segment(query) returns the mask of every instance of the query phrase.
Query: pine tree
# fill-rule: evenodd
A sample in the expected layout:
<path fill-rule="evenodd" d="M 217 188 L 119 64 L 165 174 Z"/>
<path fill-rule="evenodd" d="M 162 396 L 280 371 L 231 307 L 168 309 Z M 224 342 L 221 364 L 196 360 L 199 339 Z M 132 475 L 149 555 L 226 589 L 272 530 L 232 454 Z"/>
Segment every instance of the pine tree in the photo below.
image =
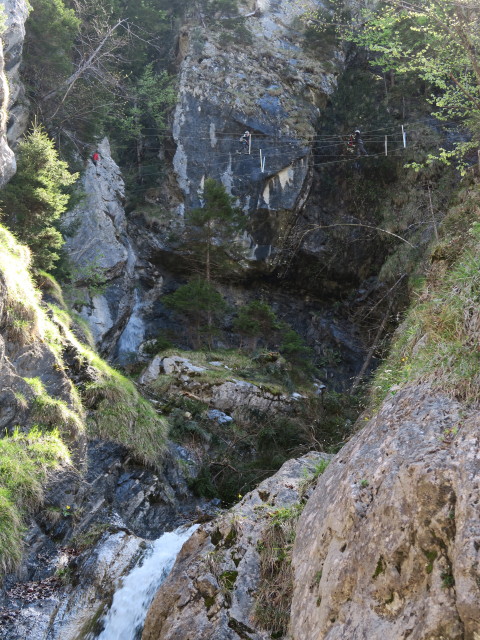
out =
<path fill-rule="evenodd" d="M 234 200 L 226 191 L 221 183 L 209 178 L 205 181 L 203 198 L 204 202 L 202 207 L 194 209 L 187 215 L 186 224 L 186 239 L 185 246 L 196 271 L 202 273 L 204 278 L 209 282 L 214 278 L 225 274 L 243 254 L 243 248 L 239 239 L 240 234 L 244 231 L 246 221 L 240 209 L 234 206 Z"/>
<path fill-rule="evenodd" d="M 218 293 L 210 282 L 200 278 L 195 278 L 188 283 L 178 288 L 175 292 L 164 297 L 162 301 L 166 307 L 175 311 L 186 323 L 189 336 L 194 348 L 199 349 L 205 337 L 210 347 L 214 336 L 218 331 L 217 326 L 219 321 L 227 309 L 227 305 L 220 293 Z"/>
<path fill-rule="evenodd" d="M 70 197 L 64 190 L 76 181 L 78 175 L 69 172 L 67 163 L 60 160 L 52 141 L 41 126 L 34 125 L 32 130 L 19 144 L 19 156 L 17 172 L 13 179 L 0 193 L 0 206 L 5 217 L 5 223 L 15 234 L 19 240 L 29 246 L 33 254 L 33 266 L 38 269 L 51 270 L 59 257 L 56 252 L 64 243 L 61 233 L 55 228 L 55 223 L 66 210 Z"/>
<path fill-rule="evenodd" d="M 234 320 L 233 325 L 234 330 L 248 340 L 250 349 L 255 350 L 260 339 L 264 339 L 267 344 L 272 337 L 279 328 L 279 324 L 274 312 L 267 303 L 259 301 L 253 301 L 239 310 L 238 317 Z"/>

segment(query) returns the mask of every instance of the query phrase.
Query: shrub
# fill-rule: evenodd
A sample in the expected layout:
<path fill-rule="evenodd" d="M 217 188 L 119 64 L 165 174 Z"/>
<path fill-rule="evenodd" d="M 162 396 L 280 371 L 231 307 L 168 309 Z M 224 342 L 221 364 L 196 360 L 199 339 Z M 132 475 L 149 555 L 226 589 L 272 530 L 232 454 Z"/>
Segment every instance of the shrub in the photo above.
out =
<path fill-rule="evenodd" d="M 213 337 L 218 331 L 220 321 L 227 309 L 227 305 L 220 293 L 214 287 L 211 283 L 200 278 L 196 278 L 178 288 L 175 292 L 164 297 L 162 301 L 166 307 L 171 309 L 187 322 L 187 330 L 194 348 L 198 348 L 205 342 L 211 347 Z"/>
<path fill-rule="evenodd" d="M 274 333 L 279 327 L 278 321 L 274 312 L 268 304 L 260 301 L 254 300 L 241 308 L 236 319 L 233 321 L 233 329 L 242 336 L 248 339 L 250 349 L 255 350 L 260 339 L 264 339 L 268 343 Z"/>

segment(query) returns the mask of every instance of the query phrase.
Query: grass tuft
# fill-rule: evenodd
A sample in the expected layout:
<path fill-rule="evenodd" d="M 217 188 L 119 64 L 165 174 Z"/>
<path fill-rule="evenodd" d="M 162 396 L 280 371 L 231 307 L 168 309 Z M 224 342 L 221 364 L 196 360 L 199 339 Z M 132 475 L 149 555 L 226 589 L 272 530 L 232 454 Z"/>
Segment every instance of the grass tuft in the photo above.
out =
<path fill-rule="evenodd" d="M 84 356 L 90 359 L 91 364 L 99 370 L 99 376 L 97 381 L 87 384 L 84 393 L 84 399 L 87 406 L 91 411 L 88 421 L 88 425 L 91 435 L 117 441 L 129 447 L 138 459 L 150 464 L 159 466 L 165 449 L 168 432 L 168 426 L 166 420 L 158 415 L 151 403 L 144 399 L 138 392 L 134 384 L 128 379 L 102 361 L 93 353 L 87 354 L 84 347 Z"/>
<path fill-rule="evenodd" d="M 70 455 L 57 430 L 44 434 L 37 426 L 27 434 L 22 433 L 17 429 L 12 435 L 0 439 L 0 575 L 16 568 L 21 560 L 22 552 L 22 535 L 25 529 L 24 520 L 27 514 L 41 505 L 44 497 L 43 490 L 49 471 L 70 464 Z"/>
<path fill-rule="evenodd" d="M 270 514 L 271 519 L 258 545 L 258 549 L 260 556 L 260 586 L 256 595 L 254 618 L 255 623 L 272 634 L 272 637 L 283 637 L 286 633 L 290 617 L 290 612 L 293 589 L 293 571 L 291 563 L 291 557 L 298 519 L 303 509 L 303 504 L 299 503 L 289 507 L 285 507 L 274 510 Z"/>

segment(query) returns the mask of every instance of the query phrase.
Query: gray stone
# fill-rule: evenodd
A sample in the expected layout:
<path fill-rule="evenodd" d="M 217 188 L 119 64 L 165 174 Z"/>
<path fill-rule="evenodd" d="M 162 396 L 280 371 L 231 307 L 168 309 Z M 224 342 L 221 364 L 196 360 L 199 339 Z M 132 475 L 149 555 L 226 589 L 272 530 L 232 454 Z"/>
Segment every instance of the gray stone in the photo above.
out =
<path fill-rule="evenodd" d="M 298 502 L 306 475 L 314 469 L 319 460 L 330 458 L 326 454 L 311 453 L 301 458 L 287 462 L 274 476 L 264 481 L 227 513 L 214 521 L 201 527 L 184 546 L 170 575 L 157 593 L 147 616 L 142 640 L 214 640 L 239 640 L 235 628 L 249 629 L 240 637 L 252 640 L 270 640 L 271 634 L 256 627 L 252 620 L 255 603 L 254 596 L 260 581 L 260 559 L 258 544 L 270 522 L 270 512 L 282 507 L 287 508 Z M 231 576 L 232 582 L 229 589 L 219 589 L 217 584 L 226 571 Z"/>
<path fill-rule="evenodd" d="M 291 635 L 294 640 L 340 640 L 351 638 L 402 640 L 407 637 L 412 640 L 440 638 L 474 640 L 480 627 L 479 584 L 477 567 L 480 530 L 477 505 L 480 468 L 480 448 L 478 434 L 480 413 L 434 391 L 426 384 L 417 384 L 401 390 L 385 402 L 381 410 L 337 455 L 321 478 L 300 519 L 294 549 L 295 584 L 291 622 Z"/>
<path fill-rule="evenodd" d="M 216 409 L 212 409 L 207 412 L 207 417 L 212 420 L 216 420 L 219 424 L 223 424 L 228 423 L 233 421 L 233 418 L 223 412 Z"/>
<path fill-rule="evenodd" d="M 134 268 L 137 258 L 131 242 L 126 232 L 126 216 L 123 208 L 124 184 L 118 167 L 111 157 L 108 139 L 104 139 L 98 147 L 100 159 L 96 167 L 89 159 L 81 183 L 81 188 L 86 194 L 84 201 L 66 214 L 63 222 L 64 228 L 75 232 L 66 238 L 66 247 L 73 268 L 73 289 L 70 293 L 71 301 L 88 322 L 97 345 L 112 352 L 120 336 L 125 332 L 124 349 L 136 352 L 143 338 L 141 321 L 138 317 L 141 303 L 135 290 Z"/>

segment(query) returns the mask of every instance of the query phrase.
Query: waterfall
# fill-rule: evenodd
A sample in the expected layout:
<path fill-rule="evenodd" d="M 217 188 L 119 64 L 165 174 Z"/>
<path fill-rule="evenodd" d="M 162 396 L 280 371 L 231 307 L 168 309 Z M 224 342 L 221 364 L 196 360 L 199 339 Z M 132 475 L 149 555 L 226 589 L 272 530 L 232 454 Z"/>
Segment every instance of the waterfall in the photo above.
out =
<path fill-rule="evenodd" d="M 115 592 L 111 606 L 103 621 L 103 631 L 97 636 L 97 640 L 136 640 L 140 638 L 147 612 L 156 592 L 171 570 L 178 554 L 185 542 L 199 525 L 194 525 L 188 528 L 181 528 L 165 534 L 151 544 L 137 564 L 128 575 L 124 577 L 119 589 Z"/>

